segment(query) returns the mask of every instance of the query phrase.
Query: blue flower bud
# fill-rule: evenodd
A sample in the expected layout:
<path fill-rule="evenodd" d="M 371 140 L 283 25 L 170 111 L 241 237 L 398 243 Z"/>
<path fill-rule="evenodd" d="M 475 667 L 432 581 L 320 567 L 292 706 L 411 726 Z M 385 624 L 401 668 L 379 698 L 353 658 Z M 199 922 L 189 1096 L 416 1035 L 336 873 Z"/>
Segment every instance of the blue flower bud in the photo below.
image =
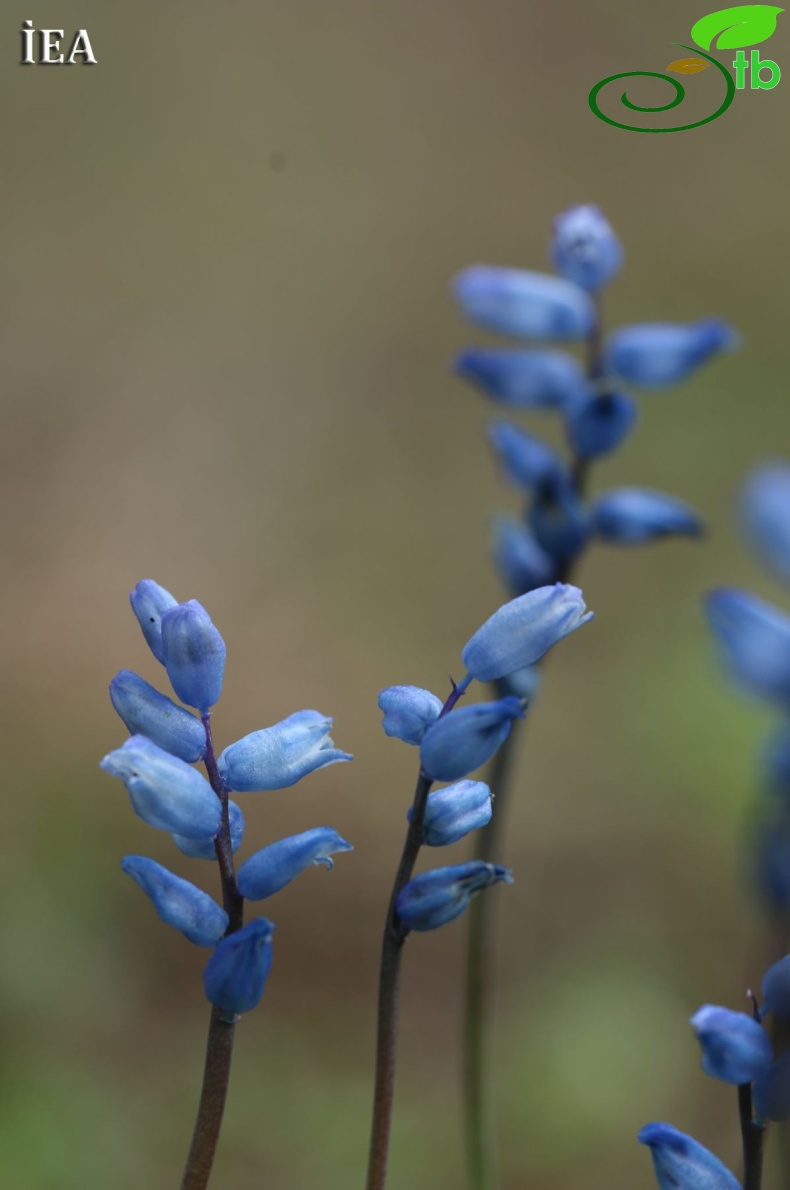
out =
<path fill-rule="evenodd" d="M 217 859 L 214 836 L 201 839 L 190 839 L 174 833 L 172 839 L 178 849 L 184 854 L 192 858 L 203 859 L 213 861 Z M 228 803 L 229 817 L 229 823 L 232 853 L 236 852 L 242 843 L 245 829 L 245 821 L 241 810 L 235 802 L 230 799 Z"/>
<path fill-rule="evenodd" d="M 734 1085 L 740 1085 L 752 1082 L 770 1067 L 773 1057 L 771 1041 L 763 1027 L 747 1014 L 712 1005 L 703 1005 L 690 1020 L 702 1048 L 702 1068 L 709 1076 Z"/>
<path fill-rule="evenodd" d="M 558 561 L 567 561 L 575 557 L 584 547 L 590 535 L 592 526 L 590 513 L 574 486 L 566 476 L 555 475 L 547 478 L 535 488 L 534 499 L 528 511 L 528 522 L 539 544 L 545 552 Z"/>
<path fill-rule="evenodd" d="M 529 491 L 542 482 L 565 475 L 565 469 L 557 453 L 543 441 L 511 422 L 497 421 L 489 425 L 487 437 L 496 454 L 506 479 L 516 486 Z"/>
<path fill-rule="evenodd" d="M 702 522 L 690 506 L 679 499 L 646 489 L 620 488 L 604 494 L 596 501 L 593 511 L 594 529 L 602 539 L 617 545 L 638 545 L 672 535 L 695 537 L 701 535 L 704 530 Z"/>
<path fill-rule="evenodd" d="M 169 592 L 152 580 L 148 579 L 139 582 L 130 594 L 131 607 L 139 623 L 151 651 L 158 661 L 164 663 L 162 648 L 161 619 L 163 612 L 177 606 L 177 601 Z"/>
<path fill-rule="evenodd" d="M 746 483 L 741 502 L 741 518 L 744 530 L 762 560 L 767 564 L 782 578 L 790 580 L 790 464 L 778 462 L 760 467 L 751 474 Z"/>
<path fill-rule="evenodd" d="M 509 516 L 500 516 L 494 519 L 492 530 L 493 560 L 500 579 L 513 597 L 518 596 L 551 583 L 556 575 L 556 563 L 537 543 L 529 530 L 521 521 Z"/>
<path fill-rule="evenodd" d="M 790 1119 L 790 1051 L 786 1051 L 773 1064 L 768 1071 L 755 1082 L 753 1089 L 753 1102 L 756 1116 L 760 1122 L 771 1121 L 782 1122 Z"/>
<path fill-rule="evenodd" d="M 762 993 L 764 1001 L 763 1014 L 771 1012 L 784 1019 L 790 1021 L 790 955 L 786 955 L 776 963 L 772 965 L 763 977 L 762 986 Z"/>
<path fill-rule="evenodd" d="M 303 710 L 293 714 L 274 726 L 251 733 L 224 750 L 218 761 L 219 772 L 229 788 L 241 792 L 274 790 L 292 786 L 313 771 L 340 762 L 352 760 L 352 756 L 336 748 L 329 734 L 333 720 L 314 710 Z"/>
<path fill-rule="evenodd" d="M 463 780 L 433 792 L 427 797 L 423 831 L 423 842 L 429 846 L 443 846 L 452 844 L 473 831 L 483 827 L 490 821 L 492 810 L 490 788 L 483 782 Z M 413 808 L 409 808 L 407 819 L 411 821 Z"/>
<path fill-rule="evenodd" d="M 183 702 L 205 713 L 218 701 L 222 690 L 226 653 L 225 643 L 203 606 L 194 599 L 163 612 L 161 625 L 163 660 L 173 689 Z"/>
<path fill-rule="evenodd" d="M 502 695 L 513 695 L 519 697 L 525 704 L 531 704 L 539 692 L 542 680 L 542 676 L 539 664 L 519 669 L 499 680 L 498 689 Z"/>
<path fill-rule="evenodd" d="M 565 279 L 535 272 L 492 266 L 472 266 L 458 275 L 453 284 L 454 294 L 466 316 L 483 327 L 503 334 L 540 339 L 574 340 L 586 337 L 593 328 L 596 318 L 593 302 L 585 291 Z"/>
<path fill-rule="evenodd" d="M 760 696 L 785 703 L 790 702 L 790 618 L 774 607 L 745 591 L 723 588 L 708 594 L 705 604 L 708 621 L 717 639 L 724 662 L 732 677 L 748 690 Z"/>
<path fill-rule="evenodd" d="M 243 863 L 239 870 L 237 880 L 239 890 L 243 897 L 255 901 L 264 899 L 279 891 L 310 866 L 324 864 L 330 871 L 333 866 L 332 853 L 354 850 L 352 846 L 334 830 L 328 827 L 312 828 L 295 836 L 282 839 L 260 850 Z"/>
<path fill-rule="evenodd" d="M 586 392 L 588 383 L 583 370 L 575 358 L 561 351 L 482 348 L 468 350 L 457 357 L 454 367 L 460 376 L 481 388 L 488 396 L 510 407 L 526 409 L 560 409 Z"/>
<path fill-rule="evenodd" d="M 538 662 L 556 643 L 593 618 L 593 612 L 587 612 L 581 590 L 571 585 L 559 583 L 532 591 L 503 605 L 481 626 L 463 648 L 462 659 L 468 671 L 480 682 L 492 681 Z"/>
<path fill-rule="evenodd" d="M 620 269 L 623 259 L 623 251 L 619 240 L 596 205 L 576 205 L 554 219 L 554 232 L 551 247 L 551 256 L 555 267 L 562 276 L 589 291 L 596 291 L 608 282 Z"/>
<path fill-rule="evenodd" d="M 476 860 L 463 864 L 431 870 L 415 877 L 407 883 L 398 896 L 396 907 L 399 918 L 410 930 L 425 931 L 437 928 L 455 919 L 466 909 L 472 896 L 497 882 L 513 883 L 511 871 L 505 867 Z"/>
<path fill-rule="evenodd" d="M 112 680 L 109 687 L 112 704 L 131 734 L 142 734 L 166 751 L 189 763 L 200 761 L 206 749 L 206 732 L 201 722 L 193 715 L 157 690 L 132 671 L 122 670 Z"/>
<path fill-rule="evenodd" d="M 523 718 L 523 704 L 518 697 L 506 697 L 498 701 L 459 708 L 444 716 L 427 731 L 421 743 L 421 763 L 423 771 L 434 780 L 453 781 L 465 776 L 485 763 L 499 748 L 509 733 L 514 718 Z"/>
<path fill-rule="evenodd" d="M 222 938 L 229 924 L 228 915 L 210 896 L 189 882 L 177 876 L 161 865 L 148 858 L 140 856 L 126 856 L 122 862 L 122 870 L 132 877 L 153 903 L 157 913 L 164 922 L 183 933 L 188 940 L 199 946 L 213 946 Z"/>
<path fill-rule="evenodd" d="M 103 758 L 99 767 L 111 775 L 123 779 L 135 813 L 151 826 L 191 838 L 202 839 L 216 835 L 221 823 L 221 805 L 209 782 L 198 772 L 183 761 L 165 752 L 140 734 L 131 737 L 120 747 Z"/>
<path fill-rule="evenodd" d="M 384 714 L 382 724 L 385 734 L 412 745 L 418 745 L 427 730 L 438 718 L 443 706 L 441 700 L 430 692 L 421 688 L 412 686 L 394 686 L 382 690 L 378 697 L 378 707 Z"/>
<path fill-rule="evenodd" d="M 256 1007 L 262 996 L 271 965 L 274 924 L 265 918 L 258 918 L 222 940 L 209 960 L 204 971 L 204 987 L 206 998 L 219 1009 L 223 1019 L 232 1022 L 237 1016 Z"/>
<path fill-rule="evenodd" d="M 567 409 L 565 424 L 567 439 L 573 451 L 579 458 L 587 460 L 606 455 L 617 449 L 631 432 L 637 417 L 637 404 L 631 397 L 622 393 L 607 392 L 599 395 L 592 394 L 570 404 Z"/>
<path fill-rule="evenodd" d="M 648 324 L 628 326 L 614 333 L 608 341 L 605 350 L 605 367 L 608 374 L 614 374 L 627 382 L 647 387 L 663 387 L 684 380 L 703 364 L 719 352 L 734 349 L 737 345 L 737 335 L 731 326 L 719 318 L 705 318 L 689 324 Z"/>
<path fill-rule="evenodd" d="M 731 1172 L 708 1150 L 696 1141 L 670 1125 L 661 1123 L 650 1123 L 638 1133 L 638 1140 L 650 1148 L 659 1190 L 740 1190 L 740 1184 Z"/>
<path fill-rule="evenodd" d="M 785 725 L 770 734 L 761 752 L 761 765 L 765 778 L 766 785 L 771 792 L 780 795 L 790 803 L 790 729 Z"/>

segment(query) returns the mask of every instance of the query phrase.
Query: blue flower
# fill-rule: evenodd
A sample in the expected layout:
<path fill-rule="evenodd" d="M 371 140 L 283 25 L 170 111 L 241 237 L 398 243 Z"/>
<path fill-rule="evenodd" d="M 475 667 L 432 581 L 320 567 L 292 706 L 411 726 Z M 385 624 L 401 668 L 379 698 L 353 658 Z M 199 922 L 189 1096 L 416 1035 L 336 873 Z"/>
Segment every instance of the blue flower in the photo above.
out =
<path fill-rule="evenodd" d="M 333 866 L 331 854 L 353 850 L 352 846 L 330 827 L 319 827 L 278 841 L 260 850 L 243 863 L 239 869 L 237 881 L 241 896 L 251 900 L 262 900 L 279 891 L 310 866 L 323 864 L 330 870 Z"/>
<path fill-rule="evenodd" d="M 696 1141 L 670 1125 L 662 1123 L 650 1123 L 638 1133 L 638 1140 L 650 1148 L 659 1190 L 740 1190 L 740 1184 L 731 1172 L 708 1150 Z"/>
<path fill-rule="evenodd" d="M 455 359 L 455 370 L 462 377 L 477 385 L 489 396 L 507 406 L 525 409 L 560 409 L 586 392 L 588 383 L 583 370 L 575 358 L 561 351 L 500 348 L 480 348 L 467 350 Z"/>
<path fill-rule="evenodd" d="M 614 333 L 607 342 L 605 350 L 605 365 L 607 373 L 615 375 L 627 382 L 647 387 L 663 387 L 684 380 L 699 367 L 721 351 L 733 349 L 737 344 L 737 335 L 729 324 L 718 318 L 705 318 L 689 324 L 644 324 L 625 327 Z"/>
<path fill-rule="evenodd" d="M 593 618 L 593 612 L 587 612 L 580 588 L 567 584 L 557 583 L 527 593 L 510 601 L 498 609 L 467 642 L 462 653 L 462 660 L 473 677 L 482 682 L 495 680 L 537 662 L 559 641 Z"/>
<path fill-rule="evenodd" d="M 762 993 L 764 1001 L 763 1015 L 772 1012 L 790 1022 L 790 955 L 787 955 L 769 968 L 762 981 Z"/>
<path fill-rule="evenodd" d="M 139 734 L 131 737 L 120 747 L 103 758 L 99 767 L 111 775 L 123 779 L 135 813 L 151 826 L 194 839 L 204 839 L 217 834 L 221 823 L 220 801 L 205 778 L 188 764 L 166 752 Z"/>
<path fill-rule="evenodd" d="M 456 709 L 439 719 L 426 733 L 421 744 L 421 763 L 423 771 L 434 780 L 454 781 L 477 769 L 493 756 L 509 733 L 513 719 L 523 717 L 523 704 L 520 698 L 509 696 L 500 700 Z"/>
<path fill-rule="evenodd" d="M 504 695 L 513 695 L 519 697 L 526 704 L 531 704 L 539 692 L 542 680 L 542 676 L 539 664 L 519 669 L 499 680 L 498 687 L 499 692 Z"/>
<path fill-rule="evenodd" d="M 769 1070 L 756 1081 L 753 1088 L 753 1103 L 758 1120 L 782 1122 L 790 1119 L 790 1051 L 785 1051 L 772 1065 Z"/>
<path fill-rule="evenodd" d="M 385 734 L 412 745 L 419 745 L 426 731 L 438 718 L 443 706 L 441 700 L 430 692 L 421 688 L 412 686 L 394 686 L 382 690 L 378 697 L 378 706 L 384 714 L 382 725 Z"/>
<path fill-rule="evenodd" d="M 133 878 L 151 900 L 160 918 L 166 923 L 183 933 L 188 940 L 199 946 L 214 946 L 224 934 L 229 922 L 227 913 L 207 894 L 189 882 L 177 876 L 153 860 L 140 856 L 126 856 L 122 862 L 122 870 Z"/>
<path fill-rule="evenodd" d="M 771 1041 L 763 1027 L 750 1016 L 743 1012 L 735 1012 L 719 1006 L 703 1005 L 690 1020 L 702 1048 L 702 1068 L 708 1075 L 730 1084 L 740 1085 L 752 1082 L 770 1067 L 773 1057 Z"/>
<path fill-rule="evenodd" d="M 758 467 L 748 478 L 741 500 L 741 518 L 744 530 L 760 556 L 775 572 L 785 579 L 790 580 L 790 464 L 777 462 Z"/>
<path fill-rule="evenodd" d="M 587 337 L 595 324 L 595 310 L 593 302 L 585 291 L 565 279 L 534 272 L 493 266 L 474 266 L 465 270 L 455 279 L 453 287 L 456 298 L 466 316 L 483 327 L 508 335 L 541 339 L 573 340 Z"/>
<path fill-rule="evenodd" d="M 333 720 L 314 710 L 303 710 L 293 714 L 274 726 L 251 733 L 224 750 L 218 760 L 219 773 L 230 789 L 240 792 L 275 790 L 291 786 L 313 771 L 332 764 L 351 760 L 352 756 L 336 748 L 329 734 Z"/>
<path fill-rule="evenodd" d="M 177 601 L 169 592 L 152 580 L 148 579 L 139 582 L 130 594 L 131 607 L 139 623 L 151 651 L 158 661 L 164 663 L 162 648 L 161 619 L 163 613 L 177 605 Z"/>
<path fill-rule="evenodd" d="M 464 864 L 432 870 L 417 876 L 408 882 L 399 895 L 396 903 L 397 915 L 409 930 L 425 931 L 437 928 L 455 919 L 466 909 L 472 896 L 497 882 L 512 883 L 512 873 L 506 868 L 476 860 Z"/>
<path fill-rule="evenodd" d="M 705 603 L 708 620 L 720 646 L 725 664 L 736 681 L 755 694 L 784 703 L 790 702 L 790 618 L 777 609 L 745 591 L 721 588 L 709 594 Z"/>
<path fill-rule="evenodd" d="M 429 794 L 426 804 L 423 832 L 423 842 L 429 846 L 445 846 L 456 842 L 470 833 L 484 826 L 490 821 L 492 809 L 490 789 L 484 782 L 462 780 Z M 413 808 L 409 808 L 407 818 L 411 821 Z"/>
<path fill-rule="evenodd" d="M 559 562 L 568 561 L 576 556 L 586 545 L 592 526 L 589 510 L 580 497 L 576 488 L 567 475 L 555 474 L 545 478 L 535 489 L 533 501 L 528 511 L 528 522 L 541 548 Z"/>
<path fill-rule="evenodd" d="M 569 444 L 579 458 L 587 460 L 606 455 L 619 447 L 631 431 L 637 419 L 637 404 L 631 397 L 622 393 L 608 392 L 600 395 L 591 394 L 569 405 L 566 412 L 565 427 Z"/>
<path fill-rule="evenodd" d="M 593 512 L 595 530 L 602 539 L 618 545 L 636 545 L 673 535 L 694 537 L 703 534 L 703 525 L 696 513 L 682 501 L 655 491 L 633 488 L 619 488 L 604 494 L 596 501 Z"/>
<path fill-rule="evenodd" d="M 163 660 L 172 686 L 179 698 L 188 705 L 195 707 L 204 713 L 218 701 L 222 688 L 226 655 L 226 648 L 222 638 L 205 609 L 194 599 L 163 612 L 161 623 Z"/>
<path fill-rule="evenodd" d="M 512 423 L 505 421 L 496 421 L 489 424 L 487 437 L 496 454 L 504 475 L 510 483 L 529 492 L 537 485 L 556 477 L 565 478 L 565 469 L 557 453 L 540 439 Z"/>
<path fill-rule="evenodd" d="M 619 240 L 597 206 L 589 204 L 572 207 L 555 218 L 551 252 L 552 260 L 556 269 L 562 276 L 589 291 L 596 291 L 608 282 L 620 269 L 623 259 L 623 250 Z"/>
<path fill-rule="evenodd" d="M 258 918 L 222 940 L 209 960 L 204 971 L 204 987 L 206 998 L 220 1011 L 222 1018 L 231 1022 L 239 1015 L 256 1007 L 262 996 L 271 965 L 274 924 L 265 918 Z"/>
<path fill-rule="evenodd" d="M 518 596 L 551 583 L 555 577 L 556 563 L 538 544 L 526 525 L 512 517 L 503 515 L 495 518 L 492 529 L 493 559 L 500 578 L 512 596 Z"/>
<path fill-rule="evenodd" d="M 113 706 L 131 734 L 142 734 L 166 751 L 189 763 L 200 761 L 206 749 L 206 734 L 204 726 L 195 716 L 158 691 L 132 671 L 122 670 L 112 679 L 109 689 Z"/>
<path fill-rule="evenodd" d="M 189 839 L 177 834 L 172 834 L 173 842 L 182 853 L 193 858 L 209 860 L 217 860 L 214 836 L 201 839 Z M 241 845 L 244 836 L 245 822 L 241 809 L 230 799 L 228 803 L 231 850 L 234 854 Z"/>

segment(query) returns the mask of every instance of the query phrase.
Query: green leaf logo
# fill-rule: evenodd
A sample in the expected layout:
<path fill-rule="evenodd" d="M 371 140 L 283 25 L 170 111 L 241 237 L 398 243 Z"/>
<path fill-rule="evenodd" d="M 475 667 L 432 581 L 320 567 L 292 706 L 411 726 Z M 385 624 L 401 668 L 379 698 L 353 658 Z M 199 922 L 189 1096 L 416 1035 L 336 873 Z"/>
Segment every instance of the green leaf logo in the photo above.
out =
<path fill-rule="evenodd" d="M 758 44 L 765 41 L 774 33 L 778 15 L 785 9 L 767 5 L 742 5 L 715 12 L 697 21 L 691 31 L 692 40 L 704 50 L 712 49 L 714 40 L 719 35 L 715 49 L 737 49 Z"/>

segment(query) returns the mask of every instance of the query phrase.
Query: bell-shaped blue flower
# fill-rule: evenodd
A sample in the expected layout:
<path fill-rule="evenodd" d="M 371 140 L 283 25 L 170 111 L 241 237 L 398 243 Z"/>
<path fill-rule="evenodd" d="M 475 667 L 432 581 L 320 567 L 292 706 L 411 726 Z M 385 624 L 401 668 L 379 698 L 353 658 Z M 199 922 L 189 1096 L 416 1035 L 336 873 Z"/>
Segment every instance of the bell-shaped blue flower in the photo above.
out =
<path fill-rule="evenodd" d="M 228 915 L 210 896 L 189 882 L 177 876 L 153 860 L 142 856 L 126 856 L 122 862 L 122 870 L 134 880 L 152 901 L 158 915 L 164 922 L 178 930 L 190 941 L 199 946 L 214 946 L 222 938 L 229 924 Z"/>
<path fill-rule="evenodd" d="M 562 351 L 548 350 L 480 348 L 465 351 L 455 361 L 455 370 L 460 376 L 474 384 L 489 396 L 507 406 L 524 409 L 560 409 L 585 394 L 588 383 L 583 370 L 575 358 Z"/>
<path fill-rule="evenodd" d="M 109 687 L 112 704 L 131 734 L 142 734 L 166 751 L 189 763 L 200 761 L 206 749 L 206 734 L 204 726 L 196 717 L 164 695 L 132 671 L 122 670 L 112 680 Z"/>
<path fill-rule="evenodd" d="M 120 747 L 103 758 L 99 766 L 111 775 L 123 779 L 135 813 L 150 825 L 188 838 L 203 839 L 216 835 L 221 823 L 221 803 L 207 780 L 188 764 L 166 752 L 140 734 L 131 737 Z"/>
<path fill-rule="evenodd" d="M 700 366 L 720 352 L 732 349 L 737 345 L 737 336 L 732 327 L 722 319 L 710 317 L 688 324 L 648 324 L 629 326 L 616 331 L 607 342 L 604 355 L 606 372 L 627 382 L 646 387 L 662 387 L 674 384 L 687 378 Z"/>
<path fill-rule="evenodd" d="M 557 474 L 547 477 L 535 488 L 533 500 L 528 509 L 527 519 L 538 543 L 543 550 L 559 562 L 569 561 L 583 549 L 590 535 L 592 524 L 589 510 L 579 495 L 578 491 L 567 476 Z"/>
<path fill-rule="evenodd" d="M 131 607 L 139 623 L 149 648 L 158 661 L 164 663 L 162 648 L 161 617 L 165 611 L 177 606 L 177 601 L 168 591 L 152 580 L 146 579 L 139 582 L 130 594 Z"/>
<path fill-rule="evenodd" d="M 509 733 L 514 719 L 523 717 L 523 703 L 518 697 L 509 696 L 497 701 L 458 708 L 438 720 L 426 733 L 421 744 L 421 767 L 432 780 L 454 781 L 469 774 L 490 759 L 502 744 Z"/>
<path fill-rule="evenodd" d="M 399 894 L 396 904 L 397 914 L 403 924 L 410 930 L 425 931 L 437 928 L 455 919 L 466 909 L 472 896 L 497 882 L 512 883 L 513 878 L 510 869 L 476 860 L 464 864 L 436 869 L 420 874 L 409 881 Z"/>
<path fill-rule="evenodd" d="M 607 392 L 602 394 L 591 394 L 568 406 L 565 421 L 566 434 L 570 447 L 579 458 L 588 460 L 606 455 L 617 449 L 631 432 L 637 417 L 637 406 L 633 398 L 623 393 Z"/>
<path fill-rule="evenodd" d="M 266 918 L 258 918 L 222 940 L 209 960 L 204 971 L 204 988 L 206 997 L 220 1012 L 223 1019 L 232 1022 L 239 1015 L 256 1007 L 262 996 L 271 965 L 274 924 Z"/>
<path fill-rule="evenodd" d="M 507 335 L 540 339 L 573 340 L 586 337 L 593 328 L 596 318 L 594 304 L 586 292 L 565 279 L 530 271 L 483 265 L 468 268 L 456 277 L 453 286 L 455 297 L 467 317 L 483 327 Z"/>
<path fill-rule="evenodd" d="M 313 771 L 337 763 L 351 760 L 352 756 L 336 748 L 330 736 L 333 720 L 314 710 L 303 710 L 293 714 L 274 726 L 251 733 L 225 749 L 219 758 L 218 765 L 221 776 L 230 789 L 240 792 L 275 790 L 291 786 Z"/>
<path fill-rule="evenodd" d="M 239 890 L 242 896 L 250 900 L 262 900 L 279 891 L 310 866 L 323 864 L 330 870 L 333 866 L 332 854 L 353 850 L 352 845 L 345 840 L 334 830 L 328 826 L 311 829 L 294 836 L 282 839 L 260 850 L 243 863 L 239 869 L 237 880 Z"/>
<path fill-rule="evenodd" d="M 752 1016 L 713 1005 L 703 1005 L 690 1020 L 702 1048 L 702 1068 L 709 1076 L 730 1084 L 739 1085 L 750 1083 L 767 1071 L 774 1059 L 771 1042 L 765 1030 Z"/>
<path fill-rule="evenodd" d="M 783 1122 L 790 1119 L 790 1051 L 785 1051 L 772 1065 L 769 1070 L 756 1081 L 753 1088 L 753 1101 L 755 1113 L 760 1122 L 768 1121 Z"/>
<path fill-rule="evenodd" d="M 523 522 L 512 517 L 503 515 L 495 518 L 492 528 L 492 556 L 499 577 L 512 596 L 516 597 L 553 582 L 556 574 L 556 561 L 538 545 L 533 535 Z"/>
<path fill-rule="evenodd" d="M 703 524 L 693 509 L 681 500 L 652 490 L 633 488 L 619 488 L 604 494 L 596 501 L 593 511 L 594 529 L 604 541 L 619 545 L 639 545 L 668 536 L 700 536 L 704 530 Z"/>
<path fill-rule="evenodd" d="M 716 637 L 725 663 L 732 676 L 744 687 L 757 695 L 785 703 L 790 702 L 790 617 L 747 591 L 722 588 L 709 594 L 705 603 L 708 621 Z"/>
<path fill-rule="evenodd" d="M 218 701 L 222 690 L 226 653 L 225 643 L 205 609 L 194 599 L 163 612 L 161 625 L 163 660 L 173 689 L 183 702 L 205 713 Z"/>
<path fill-rule="evenodd" d="M 427 799 L 423 830 L 423 840 L 426 845 L 435 847 L 449 845 L 456 842 L 470 833 L 484 826 L 490 821 L 492 809 L 490 788 L 484 782 L 462 780 L 430 793 Z M 409 808 L 407 816 L 411 822 L 413 808 Z"/>
<path fill-rule="evenodd" d="M 670 1125 L 662 1123 L 650 1123 L 638 1133 L 638 1140 L 650 1148 L 659 1190 L 740 1190 L 740 1184 L 733 1174 L 714 1155 L 695 1140 Z"/>
<path fill-rule="evenodd" d="M 784 579 L 790 580 L 790 463 L 776 462 L 759 467 L 748 477 L 741 500 L 741 518 L 744 530 L 762 560 Z"/>
<path fill-rule="evenodd" d="M 201 839 L 190 839 L 174 833 L 172 839 L 178 849 L 184 854 L 192 858 L 216 861 L 217 855 L 214 836 Z M 228 803 L 231 850 L 234 854 L 239 848 L 243 840 L 245 828 L 245 821 L 241 810 L 235 802 L 230 799 Z"/>
<path fill-rule="evenodd" d="M 763 1009 L 763 1015 L 772 1012 L 786 1021 L 790 1021 L 790 955 L 787 955 L 771 966 L 764 976 L 762 981 Z"/>
<path fill-rule="evenodd" d="M 594 613 L 587 612 L 581 590 L 573 585 L 558 583 L 529 592 L 503 605 L 480 627 L 463 648 L 462 659 L 469 673 L 480 682 L 493 681 L 539 661 L 555 644 L 590 620 Z"/>
<path fill-rule="evenodd" d="M 564 465 L 555 451 L 540 439 L 515 424 L 505 421 L 494 421 L 489 426 L 487 436 L 490 444 L 493 448 L 505 477 L 511 484 L 530 492 L 535 486 L 556 476 L 565 477 Z"/>
<path fill-rule="evenodd" d="M 589 291 L 597 291 L 619 271 L 623 260 L 623 250 L 619 240 L 598 207 L 592 204 L 573 206 L 555 218 L 551 250 L 553 265 L 562 276 Z"/>
<path fill-rule="evenodd" d="M 411 686 L 394 686 L 382 690 L 378 697 L 378 706 L 384 714 L 382 725 L 385 734 L 412 745 L 419 745 L 428 728 L 437 720 L 444 704 L 437 696 L 422 688 Z"/>

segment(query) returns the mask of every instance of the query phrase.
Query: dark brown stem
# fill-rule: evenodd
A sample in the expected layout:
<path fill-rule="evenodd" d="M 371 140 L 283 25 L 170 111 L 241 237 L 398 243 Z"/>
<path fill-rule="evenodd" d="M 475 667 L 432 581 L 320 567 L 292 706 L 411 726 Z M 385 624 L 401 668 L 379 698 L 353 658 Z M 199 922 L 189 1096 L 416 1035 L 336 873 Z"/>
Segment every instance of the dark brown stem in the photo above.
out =
<path fill-rule="evenodd" d="M 744 1165 L 743 1190 L 761 1190 L 765 1127 L 754 1120 L 753 1113 L 751 1084 L 745 1084 L 738 1087 L 739 1116 L 742 1136 Z"/>

